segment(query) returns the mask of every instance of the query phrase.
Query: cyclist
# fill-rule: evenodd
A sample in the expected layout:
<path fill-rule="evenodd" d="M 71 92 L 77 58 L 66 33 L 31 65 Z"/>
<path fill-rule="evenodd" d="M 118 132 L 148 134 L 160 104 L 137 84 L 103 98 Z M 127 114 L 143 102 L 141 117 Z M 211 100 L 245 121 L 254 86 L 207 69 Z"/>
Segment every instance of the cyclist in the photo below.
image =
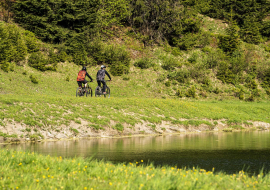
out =
<path fill-rule="evenodd" d="M 79 71 L 77 79 L 77 84 L 78 82 L 79 87 L 82 87 L 82 82 L 84 85 L 85 83 L 84 88 L 87 86 L 87 82 L 89 81 L 85 80 L 85 78 L 87 75 L 90 79 L 92 83 L 93 80 L 89 74 L 88 74 L 86 70 L 87 70 L 85 66 L 84 65 L 81 71 Z"/>
<path fill-rule="evenodd" d="M 108 72 L 105 70 L 106 66 L 102 65 L 101 64 L 101 68 L 97 73 L 97 77 L 96 75 L 98 86 L 101 87 L 101 83 L 103 84 L 103 88 L 102 90 L 103 94 L 106 94 L 106 83 L 104 79 L 105 77 L 105 73 L 109 78 L 111 82 L 111 78 Z"/>

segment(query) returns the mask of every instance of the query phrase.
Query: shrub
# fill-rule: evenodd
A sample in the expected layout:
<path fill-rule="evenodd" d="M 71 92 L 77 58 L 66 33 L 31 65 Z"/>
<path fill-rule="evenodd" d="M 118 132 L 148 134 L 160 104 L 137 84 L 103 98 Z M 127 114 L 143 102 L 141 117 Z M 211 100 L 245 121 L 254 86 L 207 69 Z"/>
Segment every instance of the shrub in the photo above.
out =
<path fill-rule="evenodd" d="M 240 37 L 238 33 L 239 29 L 235 22 L 231 22 L 227 30 L 226 31 L 226 35 L 220 35 L 219 38 L 219 46 L 223 51 L 228 53 L 230 54 L 237 50 L 240 44 Z"/>
<path fill-rule="evenodd" d="M 179 82 L 180 83 L 185 83 L 189 82 L 190 78 L 190 74 L 189 70 L 185 69 L 186 70 L 181 70 L 177 72 L 172 72 L 168 74 L 168 79 L 175 80 Z"/>
<path fill-rule="evenodd" d="M 170 87 L 171 86 L 171 82 L 170 81 L 166 81 L 165 84 L 166 87 Z"/>
<path fill-rule="evenodd" d="M 134 65 L 134 66 L 138 67 L 142 69 L 147 69 L 153 66 L 154 65 L 152 60 L 149 58 L 145 57 L 145 58 L 140 59 L 135 62 Z"/>
<path fill-rule="evenodd" d="M 128 74 L 129 72 L 129 67 L 128 67 L 123 64 L 122 65 L 119 61 L 119 63 L 114 63 L 114 64 L 110 66 L 110 71 L 112 74 L 112 75 L 116 76 L 120 76 L 124 74 Z"/>
<path fill-rule="evenodd" d="M 40 47 L 38 46 L 40 46 L 37 39 L 34 34 L 35 33 L 33 33 L 29 31 L 25 30 L 24 33 L 24 37 L 25 43 L 28 49 L 28 53 L 29 51 L 30 53 L 39 51 Z"/>
<path fill-rule="evenodd" d="M 195 86 L 192 86 L 192 87 L 188 89 L 186 93 L 186 97 L 191 97 L 196 98 L 196 91 Z"/>
<path fill-rule="evenodd" d="M 176 96 L 180 97 L 180 98 L 184 97 L 184 94 L 179 88 L 176 92 Z"/>
<path fill-rule="evenodd" d="M 123 125 L 119 123 L 117 123 L 113 128 L 119 131 L 123 131 L 124 129 Z"/>
<path fill-rule="evenodd" d="M 36 84 L 40 83 L 39 82 L 36 76 L 30 75 L 29 77 L 32 83 Z"/>
<path fill-rule="evenodd" d="M 110 68 L 110 72 L 115 76 L 121 76 L 121 75 L 129 73 L 130 62 L 130 58 L 129 53 L 123 48 L 125 47 L 119 47 L 112 45 L 105 47 L 104 58 L 104 60 L 107 64 L 111 66 Z"/>
<path fill-rule="evenodd" d="M 158 82 L 162 82 L 167 78 L 166 74 L 160 74 L 157 79 L 156 81 Z"/>
<path fill-rule="evenodd" d="M 163 57 L 163 64 L 161 66 L 163 69 L 168 70 L 172 70 L 176 68 L 176 67 L 179 68 L 182 66 L 177 59 L 178 58 L 176 58 L 172 56 L 166 56 L 168 57 Z"/>
<path fill-rule="evenodd" d="M 70 80 L 70 76 L 67 76 L 66 79 L 67 82 L 71 81 Z"/>
<path fill-rule="evenodd" d="M 219 94 L 220 93 L 220 89 L 217 87 L 212 91 L 216 94 Z"/>
<path fill-rule="evenodd" d="M 4 72 L 8 72 L 10 69 L 10 63 L 6 61 L 3 61 L 1 64 L 1 68 Z"/>
<path fill-rule="evenodd" d="M 237 76 L 233 73 L 229 67 L 229 64 L 225 62 L 223 62 L 219 65 L 217 73 L 217 78 L 223 82 L 224 83 L 230 83 L 235 85 L 236 84 Z"/>
<path fill-rule="evenodd" d="M 38 53 L 33 53 L 29 58 L 28 62 L 29 66 L 30 66 L 38 70 L 43 71 L 50 70 L 55 71 L 56 69 L 57 63 L 52 64 L 54 65 L 49 65 L 50 62 L 45 57 L 41 52 L 36 52 Z"/>

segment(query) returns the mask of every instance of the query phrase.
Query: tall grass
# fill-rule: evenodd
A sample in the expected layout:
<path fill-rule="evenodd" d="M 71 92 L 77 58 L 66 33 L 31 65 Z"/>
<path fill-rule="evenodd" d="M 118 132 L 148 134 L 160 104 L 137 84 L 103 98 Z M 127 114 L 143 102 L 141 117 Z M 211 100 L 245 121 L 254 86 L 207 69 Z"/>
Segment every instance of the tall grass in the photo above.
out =
<path fill-rule="evenodd" d="M 243 170 L 236 174 L 229 175 L 222 172 L 217 173 L 212 171 L 207 171 L 198 168 L 188 169 L 167 166 L 155 168 L 152 164 L 148 165 L 144 165 L 144 160 L 137 162 L 131 163 L 113 164 L 109 162 L 98 161 L 91 159 L 76 158 L 72 159 L 63 159 L 60 157 L 53 157 L 40 155 L 33 153 L 16 151 L 4 149 L 0 149 L 0 188 L 3 189 L 88 189 L 208 189 L 268 189 L 270 181 L 270 174 L 265 174 L 261 173 L 258 175 L 248 176 Z"/>

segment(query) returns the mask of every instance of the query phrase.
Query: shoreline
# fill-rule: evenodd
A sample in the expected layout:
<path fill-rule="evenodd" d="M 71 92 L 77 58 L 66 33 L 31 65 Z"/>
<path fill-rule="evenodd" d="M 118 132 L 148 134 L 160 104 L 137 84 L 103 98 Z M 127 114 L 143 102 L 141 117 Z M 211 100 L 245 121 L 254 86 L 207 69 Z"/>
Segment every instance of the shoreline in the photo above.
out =
<path fill-rule="evenodd" d="M 104 127 L 104 130 L 88 129 L 87 134 L 83 134 L 83 126 L 65 126 L 65 130 L 57 132 L 39 130 L 31 133 L 27 132 L 22 136 L 20 129 L 14 130 L 9 124 L 5 129 L 8 133 L 0 132 L 0 144 L 16 144 L 34 142 L 48 142 L 78 140 L 87 139 L 110 138 L 130 138 L 134 137 L 157 136 L 170 135 L 203 133 L 222 132 L 222 133 L 227 132 L 252 131 L 269 131 L 270 127 L 270 123 L 260 122 L 250 122 L 250 125 L 243 124 L 234 129 L 234 126 L 230 126 L 222 123 L 222 121 L 218 121 L 218 124 L 215 126 L 208 126 L 204 124 L 197 126 L 188 126 L 179 125 L 173 126 L 171 123 L 163 121 L 161 124 L 156 124 L 154 130 L 150 123 L 136 124 L 131 130 L 131 127 L 124 124 L 124 130 L 120 131 L 111 127 Z M 67 134 L 67 129 L 69 132 L 70 128 L 74 130 Z M 17 124 L 17 127 L 22 126 L 22 124 Z M 0 131 L 4 131 L 0 127 Z M 77 131 L 76 134 L 74 131 Z M 13 131 L 13 133 L 10 132 Z"/>

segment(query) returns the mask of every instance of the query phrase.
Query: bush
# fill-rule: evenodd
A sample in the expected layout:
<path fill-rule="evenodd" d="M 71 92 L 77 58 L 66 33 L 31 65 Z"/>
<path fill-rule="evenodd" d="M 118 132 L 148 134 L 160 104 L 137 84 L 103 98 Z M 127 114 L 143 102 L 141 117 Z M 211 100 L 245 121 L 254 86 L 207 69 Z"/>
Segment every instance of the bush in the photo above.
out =
<path fill-rule="evenodd" d="M 196 98 L 196 91 L 195 86 L 192 86 L 192 87 L 188 89 L 186 93 L 186 97 L 191 97 Z"/>
<path fill-rule="evenodd" d="M 118 63 L 114 63 L 114 64 L 110 66 L 110 71 L 113 76 L 122 76 L 124 74 L 128 74 L 129 72 L 129 67 L 126 66 L 120 62 Z"/>
<path fill-rule="evenodd" d="M 177 72 L 173 72 L 168 74 L 168 79 L 173 80 L 175 80 L 179 82 L 180 83 L 185 83 L 189 82 L 190 78 L 190 74 L 189 70 L 185 69 L 186 70 L 181 70 Z"/>
<path fill-rule="evenodd" d="M 34 33 L 31 32 L 26 30 L 25 32 L 24 30 L 24 37 L 25 43 L 28 49 L 28 53 L 29 51 L 30 53 L 39 51 L 40 47 L 40 44 L 39 44 L 37 39 L 34 34 Z"/>
<path fill-rule="evenodd" d="M 237 50 L 240 44 L 240 37 L 238 33 L 239 29 L 235 22 L 231 22 L 227 30 L 226 31 L 226 35 L 220 35 L 219 38 L 219 46 L 223 51 L 228 53 L 230 54 Z"/>
<path fill-rule="evenodd" d="M 57 63 L 53 63 L 53 65 L 48 65 L 50 64 L 49 60 L 45 58 L 45 56 L 40 52 L 36 52 L 38 53 L 33 53 L 29 58 L 28 62 L 29 66 L 30 66 L 38 70 L 43 71 L 50 70 L 55 71 L 56 69 Z"/>
<path fill-rule="evenodd" d="M 176 92 L 176 96 L 178 96 L 180 98 L 184 97 L 184 93 L 180 90 L 178 89 Z"/>
<path fill-rule="evenodd" d="M 168 70 L 174 70 L 177 66 L 177 68 L 181 68 L 182 65 L 181 65 L 177 59 L 178 58 L 176 58 L 172 56 L 164 56 L 162 62 L 163 60 L 163 64 L 161 66 L 163 69 Z"/>
<path fill-rule="evenodd" d="M 170 81 L 166 81 L 165 84 L 166 87 L 170 87 L 171 86 L 171 82 Z"/>
<path fill-rule="evenodd" d="M 110 68 L 110 72 L 115 76 L 120 76 L 124 74 L 128 74 L 129 72 L 130 62 L 130 58 L 129 53 L 123 48 L 125 47 L 119 47 L 112 45 L 111 46 L 107 46 L 105 49 L 104 56 L 104 60 L 107 64 L 111 66 Z"/>
<path fill-rule="evenodd" d="M 159 75 L 156 81 L 158 82 L 162 82 L 168 77 L 164 74 L 160 74 L 162 75 Z"/>
<path fill-rule="evenodd" d="M 32 83 L 37 84 L 39 83 L 37 77 L 32 75 L 29 76 L 29 77 Z"/>
<path fill-rule="evenodd" d="M 142 69 L 147 69 L 153 66 L 154 66 L 154 65 L 153 61 L 149 58 L 145 57 L 145 58 L 140 59 L 134 63 L 134 66 L 138 67 Z"/>
<path fill-rule="evenodd" d="M 117 123 L 113 128 L 119 131 L 123 131 L 124 129 L 123 125 L 119 123 Z"/>
<path fill-rule="evenodd" d="M 227 83 L 230 84 L 230 83 L 235 85 L 237 80 L 237 76 L 233 73 L 229 67 L 229 64 L 225 62 L 223 62 L 219 65 L 217 73 L 217 78 L 223 82 L 223 83 Z"/>
<path fill-rule="evenodd" d="M 1 69 L 5 72 L 9 72 L 10 68 L 10 63 L 6 61 L 3 61 L 1 64 Z"/>

